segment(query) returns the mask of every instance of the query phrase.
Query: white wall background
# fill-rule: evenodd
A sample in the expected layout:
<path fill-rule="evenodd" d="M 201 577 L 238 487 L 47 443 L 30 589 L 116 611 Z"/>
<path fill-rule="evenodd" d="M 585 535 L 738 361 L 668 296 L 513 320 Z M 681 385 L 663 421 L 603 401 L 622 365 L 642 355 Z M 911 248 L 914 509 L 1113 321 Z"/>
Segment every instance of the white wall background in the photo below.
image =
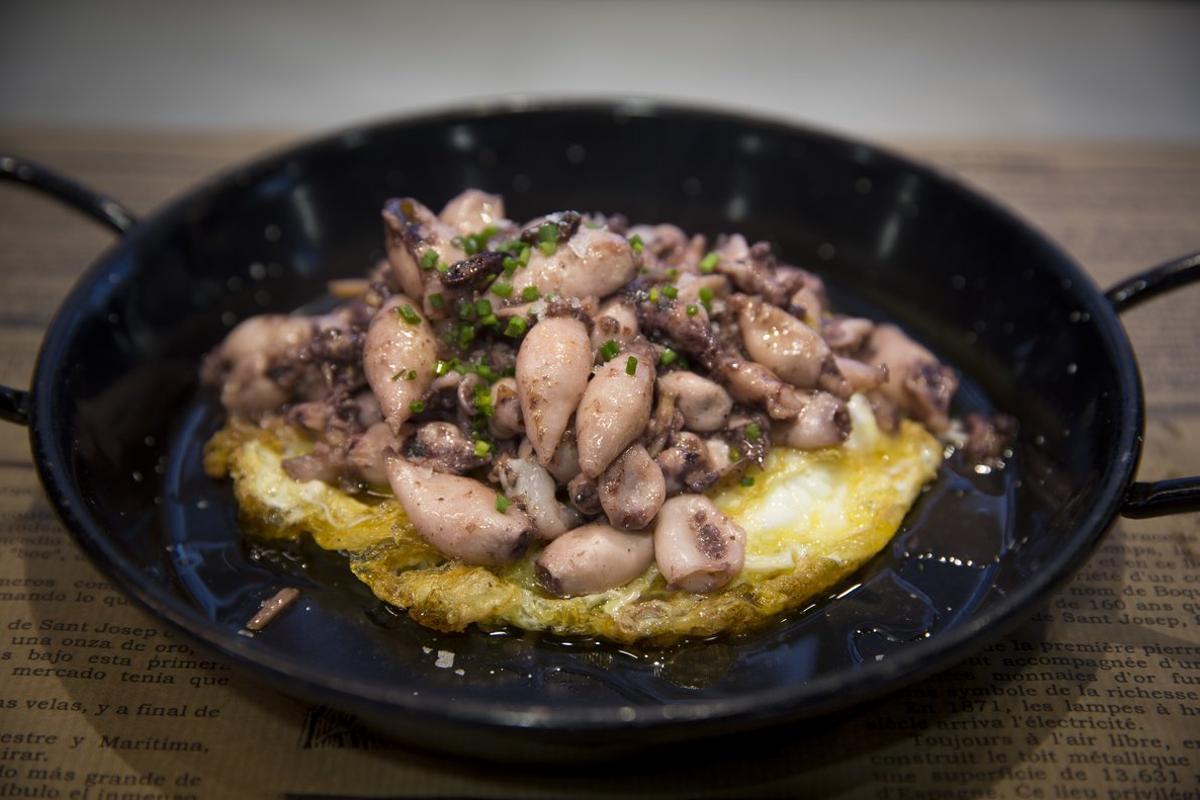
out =
<path fill-rule="evenodd" d="M 262 3 L 198 0 L 188 2 L 0 0 L 0 124 L 316 130 L 404 111 L 500 94 L 597 95 L 631 93 L 763 110 L 869 136 L 1072 137 L 1200 141 L 1200 4 L 1069 2 L 727 2 L 563 0 L 496 0 L 492 2 L 403 2 L 312 0 Z"/>

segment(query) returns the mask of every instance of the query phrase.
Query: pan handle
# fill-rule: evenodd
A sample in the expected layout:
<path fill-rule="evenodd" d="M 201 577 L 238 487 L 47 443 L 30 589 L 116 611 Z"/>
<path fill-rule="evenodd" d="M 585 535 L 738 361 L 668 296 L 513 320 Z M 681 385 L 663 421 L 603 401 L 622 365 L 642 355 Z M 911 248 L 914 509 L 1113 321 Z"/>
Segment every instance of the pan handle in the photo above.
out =
<path fill-rule="evenodd" d="M 30 160 L 9 154 L 0 153 L 0 181 L 10 181 L 24 185 L 38 192 L 51 197 L 97 221 L 120 235 L 125 235 L 137 224 L 134 215 L 116 201 L 48 168 Z M 0 385 L 0 419 L 22 425 L 29 425 L 31 404 L 29 392 L 23 391 Z"/>
<path fill-rule="evenodd" d="M 1120 282 L 1105 293 L 1114 310 L 1120 313 L 1168 291 L 1200 280 L 1200 251 L 1159 265 Z M 1141 518 L 1200 511 L 1200 476 L 1151 482 L 1135 482 L 1127 490 L 1120 513 L 1126 517 Z"/>

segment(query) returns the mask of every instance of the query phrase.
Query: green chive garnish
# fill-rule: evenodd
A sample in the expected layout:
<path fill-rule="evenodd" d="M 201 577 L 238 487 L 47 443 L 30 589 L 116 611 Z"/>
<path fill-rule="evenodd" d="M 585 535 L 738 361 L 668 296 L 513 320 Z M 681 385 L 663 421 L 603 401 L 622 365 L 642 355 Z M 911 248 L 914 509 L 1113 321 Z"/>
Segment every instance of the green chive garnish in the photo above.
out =
<path fill-rule="evenodd" d="M 660 298 L 660 289 L 657 287 L 652 287 L 649 292 L 649 300 L 653 303 L 657 303 Z"/>
<path fill-rule="evenodd" d="M 519 316 L 510 318 L 504 331 L 504 335 L 513 338 L 518 338 L 526 332 L 527 324 L 525 318 Z"/>
<path fill-rule="evenodd" d="M 511 296 L 513 292 L 513 286 L 509 283 L 497 281 L 491 287 L 491 292 L 500 297 L 507 298 Z"/>
<path fill-rule="evenodd" d="M 557 242 L 559 235 L 558 227 L 554 223 L 546 222 L 541 225 L 538 230 L 538 239 L 540 243 L 550 243 Z"/>
<path fill-rule="evenodd" d="M 659 363 L 663 366 L 668 366 L 673 363 L 678 359 L 678 355 L 674 350 L 667 348 L 660 354 Z"/>
<path fill-rule="evenodd" d="M 644 243 L 639 235 L 636 234 L 628 239 L 633 250 L 638 253 L 642 253 L 644 249 Z"/>
<path fill-rule="evenodd" d="M 667 285 L 662 288 L 662 293 L 669 299 L 673 300 L 677 298 L 678 294 L 678 288 L 672 285 Z"/>
<path fill-rule="evenodd" d="M 698 296 L 701 302 L 707 310 L 710 308 L 711 302 L 714 296 L 713 290 L 709 287 L 703 287 L 699 289 Z"/>
<path fill-rule="evenodd" d="M 481 299 L 475 302 L 475 309 L 478 316 L 482 318 L 487 316 L 493 313 L 493 308 L 489 300 L 485 299 Z"/>
<path fill-rule="evenodd" d="M 736 462 L 741 460 L 741 454 L 740 450 L 736 447 L 730 447 L 729 452 L 729 457 L 731 462 Z"/>
<path fill-rule="evenodd" d="M 522 292 L 522 298 L 526 301 L 530 302 L 535 301 L 539 298 L 540 294 L 536 286 L 526 286 Z"/>
<path fill-rule="evenodd" d="M 712 273 L 716 268 L 719 262 L 719 255 L 714 251 L 710 251 L 699 263 L 699 268 L 700 272 L 705 274 Z"/>
<path fill-rule="evenodd" d="M 496 510 L 501 513 L 505 513 L 511 503 L 505 495 L 497 495 L 496 504 Z"/>
<path fill-rule="evenodd" d="M 749 441 L 756 441 L 761 438 L 762 433 L 761 428 L 757 423 L 752 422 L 745 426 L 745 432 L 746 436 Z"/>
<path fill-rule="evenodd" d="M 481 385 L 475 388 L 474 399 L 474 407 L 482 416 L 489 417 L 492 415 L 493 409 L 490 391 L 487 386 Z"/>
<path fill-rule="evenodd" d="M 538 246 L 543 255 L 549 256 L 554 254 L 557 248 L 556 242 L 550 241 L 541 241 Z"/>
<path fill-rule="evenodd" d="M 433 293 L 429 295 L 429 301 L 430 305 L 433 309 L 440 310 L 444 308 L 445 304 L 444 296 L 440 293 Z"/>
<path fill-rule="evenodd" d="M 506 256 L 502 263 L 505 274 L 509 276 L 513 275 L 520 264 L 517 259 L 511 256 Z"/>
<path fill-rule="evenodd" d="M 422 254 L 420 261 L 421 268 L 425 270 L 431 270 L 437 265 L 439 258 L 438 253 L 432 249 L 428 249 Z"/>
<path fill-rule="evenodd" d="M 754 485 L 755 481 L 754 477 L 750 476 L 744 476 L 739 481 L 741 486 L 746 487 L 750 487 Z"/>
<path fill-rule="evenodd" d="M 397 312 L 407 324 L 414 325 L 420 323 L 421 319 L 417 312 L 410 306 L 408 304 L 398 307 Z"/>
<path fill-rule="evenodd" d="M 626 375 L 634 376 L 637 370 L 638 360 L 635 356 L 630 356 L 627 360 L 625 368 Z"/>
<path fill-rule="evenodd" d="M 451 369 L 451 363 L 440 359 L 435 362 L 434 371 L 433 370 L 435 376 L 440 377 L 446 375 Z"/>
<path fill-rule="evenodd" d="M 689 316 L 696 316 L 699 310 L 697 306 L 693 304 L 688 304 L 686 307 L 686 314 Z"/>
<path fill-rule="evenodd" d="M 474 452 L 476 456 L 485 457 L 491 452 L 492 446 L 488 441 L 477 439 L 474 443 Z"/>
<path fill-rule="evenodd" d="M 528 265 L 531 255 L 531 248 L 528 244 L 524 244 L 521 249 L 517 257 L 519 265 L 523 267 Z"/>
<path fill-rule="evenodd" d="M 422 413 L 425 409 L 425 403 L 421 400 L 418 399 L 411 402 L 410 405 L 410 411 L 415 414 Z"/>
<path fill-rule="evenodd" d="M 603 361 L 607 362 L 616 356 L 620 350 L 620 346 L 617 341 L 609 339 L 601 347 L 599 352 Z"/>

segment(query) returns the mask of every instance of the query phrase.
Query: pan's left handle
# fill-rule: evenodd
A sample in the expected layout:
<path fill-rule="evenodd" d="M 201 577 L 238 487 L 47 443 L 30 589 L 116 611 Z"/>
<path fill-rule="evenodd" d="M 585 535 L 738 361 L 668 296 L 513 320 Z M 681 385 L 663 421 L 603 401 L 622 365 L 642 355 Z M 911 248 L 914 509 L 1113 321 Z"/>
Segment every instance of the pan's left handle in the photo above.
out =
<path fill-rule="evenodd" d="M 1105 293 L 1114 310 L 1121 313 L 1143 302 L 1173 289 L 1200 281 L 1200 251 L 1159 265 L 1129 278 L 1114 286 Z M 1120 513 L 1126 517 L 1141 518 L 1200 511 L 1200 475 L 1181 478 L 1149 482 L 1134 482 L 1127 491 Z"/>
<path fill-rule="evenodd" d="M 14 155 L 0 153 L 0 181 L 16 182 L 55 199 L 89 217 L 123 236 L 137 224 L 134 215 L 116 201 L 40 164 Z M 27 426 L 30 420 L 31 398 L 28 392 L 0 385 L 0 419 Z"/>

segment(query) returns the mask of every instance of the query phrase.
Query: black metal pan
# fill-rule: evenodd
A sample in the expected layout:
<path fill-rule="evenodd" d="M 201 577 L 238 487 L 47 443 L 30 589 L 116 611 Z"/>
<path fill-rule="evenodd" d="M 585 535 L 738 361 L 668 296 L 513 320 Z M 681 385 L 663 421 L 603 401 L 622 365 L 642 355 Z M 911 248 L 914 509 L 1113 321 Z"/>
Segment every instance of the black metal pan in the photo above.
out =
<path fill-rule="evenodd" d="M 1150 516 L 1200 509 L 1200 479 L 1136 483 L 1143 428 L 1143 397 L 1137 364 L 1117 313 L 1200 276 L 1200 255 L 1165 264 L 1102 293 L 1067 255 L 1030 226 L 953 179 L 878 148 L 765 119 L 639 102 L 482 106 L 357 128 L 261 159 L 204 183 L 145 220 L 137 221 L 116 203 L 20 158 L 0 156 L 0 175 L 57 197 L 116 231 L 122 238 L 79 279 L 46 334 L 29 393 L 3 388 L 2 417 L 29 426 L 33 456 L 49 499 L 82 546 L 107 576 L 150 611 L 276 689 L 354 712 L 409 743 L 475 755 L 550 759 L 600 755 L 788 722 L 846 708 L 939 670 L 1020 621 L 1081 563 L 1117 515 Z M 381 253 L 379 210 L 386 197 L 404 193 L 438 204 L 469 185 L 505 193 L 515 219 L 557 208 L 620 210 L 634 220 L 667 221 L 707 233 L 734 230 L 774 242 L 787 261 L 813 268 L 827 279 L 841 308 L 898 320 L 964 375 L 955 412 L 999 409 L 1018 418 L 1021 433 L 1008 469 L 984 475 L 951 458 L 892 544 L 831 598 L 752 635 L 685 645 L 649 655 L 588 643 L 506 633 L 436 635 L 377 603 L 330 557 L 272 558 L 242 542 L 228 486 L 205 479 L 198 468 L 201 443 L 221 423 L 217 407 L 196 386 L 198 360 L 237 320 L 262 311 L 294 309 L 322 295 L 325 279 L 360 275 Z M 237 633 L 261 601 L 285 584 L 301 586 L 305 600 L 252 640 Z M 438 650 L 456 654 L 453 669 L 435 665 Z"/>

